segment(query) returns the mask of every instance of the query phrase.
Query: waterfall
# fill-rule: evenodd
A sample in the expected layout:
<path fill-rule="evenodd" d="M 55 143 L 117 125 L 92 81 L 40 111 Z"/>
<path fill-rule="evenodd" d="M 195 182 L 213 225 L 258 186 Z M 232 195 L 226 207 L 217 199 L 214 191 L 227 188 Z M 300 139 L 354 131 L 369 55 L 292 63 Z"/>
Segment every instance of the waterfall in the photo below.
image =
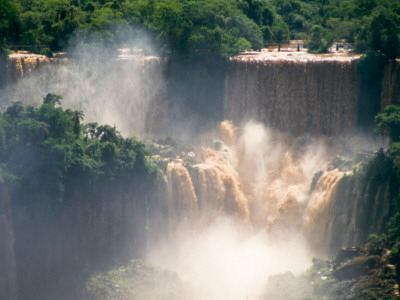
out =
<path fill-rule="evenodd" d="M 320 257 L 325 257 L 332 252 L 329 248 L 331 236 L 331 228 L 329 228 L 329 221 L 332 213 L 331 209 L 333 194 L 338 184 L 346 173 L 336 169 L 324 173 L 317 181 L 316 186 L 311 195 L 304 216 L 304 232 L 309 242 L 310 246 Z"/>
<path fill-rule="evenodd" d="M 27 76 L 33 72 L 37 72 L 41 68 L 46 65 L 50 64 L 50 59 L 43 55 L 30 54 L 26 54 L 16 53 L 18 54 L 13 54 L 9 56 L 7 64 L 7 83 L 11 84 L 22 78 Z"/>
<path fill-rule="evenodd" d="M 200 159 L 199 163 L 192 165 L 187 164 L 181 159 L 176 159 L 167 164 L 166 171 L 167 176 L 169 203 L 168 207 L 170 223 L 186 219 L 207 218 L 223 215 L 233 216 L 254 230 L 279 235 L 282 231 L 293 232 L 302 235 L 302 227 L 308 228 L 308 236 L 315 235 L 312 230 L 320 230 L 320 224 L 313 219 L 322 218 L 324 206 L 328 205 L 331 191 L 340 178 L 334 171 L 328 172 L 319 179 L 313 193 L 309 193 L 313 175 L 329 161 L 330 154 L 325 145 L 317 140 L 310 140 L 306 142 L 300 138 L 292 141 L 285 136 L 254 122 L 249 123 L 241 129 L 235 127 L 232 122 L 225 121 L 220 124 L 218 137 L 219 147 L 198 147 L 196 156 Z M 321 238 L 319 242 L 323 243 L 326 240 Z"/>
<path fill-rule="evenodd" d="M 228 66 L 226 82 L 225 109 L 225 119 L 230 119 L 239 124 L 250 119 L 255 119 L 271 127 L 282 131 L 286 131 L 297 136 L 304 134 L 338 136 L 354 131 L 357 121 L 359 89 L 359 77 L 357 69 L 358 56 L 353 56 L 341 58 L 327 58 L 316 56 L 288 56 L 284 58 L 269 56 L 258 59 L 258 56 L 239 56 L 231 59 Z"/>
<path fill-rule="evenodd" d="M 188 155 L 183 152 L 176 157 L 170 158 L 164 169 L 168 187 L 168 213 L 169 237 L 164 239 L 150 251 L 149 260 L 156 264 L 177 271 L 184 281 L 188 281 L 193 292 L 192 299 L 236 299 L 255 298 L 260 295 L 269 276 L 278 273 L 290 271 L 297 274 L 309 267 L 311 260 L 311 253 L 321 253 L 327 257 L 327 249 L 318 249 L 307 245 L 308 238 L 312 241 L 317 240 L 323 244 L 326 240 L 321 226 L 328 227 L 327 222 L 316 222 L 310 219 L 321 219 L 326 212 L 315 203 L 324 189 L 333 190 L 340 177 L 330 180 L 335 171 L 327 172 L 318 180 L 313 192 L 309 191 L 315 173 L 330 160 L 330 151 L 323 142 L 313 139 L 297 138 L 293 140 L 257 122 L 251 122 L 241 127 L 236 127 L 232 121 L 223 121 L 219 127 L 218 133 L 212 137 L 213 143 L 208 146 L 195 146 L 192 154 L 198 161 L 194 163 L 184 159 Z M 324 199 L 329 203 L 330 198 L 328 191 Z"/>
<path fill-rule="evenodd" d="M 312 255 L 331 258 L 340 248 L 364 244 L 369 233 L 382 231 L 390 215 L 390 198 L 398 182 L 383 174 L 372 177 L 354 177 L 353 171 L 342 171 L 327 165 L 340 151 L 340 138 L 353 133 L 357 125 L 359 106 L 360 79 L 357 68 L 358 56 L 335 57 L 325 56 L 297 56 L 293 53 L 276 56 L 237 56 L 228 61 L 225 81 L 224 112 L 220 117 L 220 98 L 212 107 L 213 99 L 208 99 L 206 105 L 200 101 L 208 96 L 205 92 L 193 109 L 188 106 L 189 100 L 183 100 L 184 112 L 191 110 L 188 119 L 200 109 L 204 115 L 212 111 L 219 116 L 208 119 L 200 115 L 192 126 L 208 122 L 213 123 L 217 117 L 223 120 L 216 132 L 204 134 L 207 142 L 194 145 L 192 150 L 177 151 L 167 157 L 159 164 L 164 176 L 153 195 L 158 198 L 149 204 L 145 201 L 126 204 L 126 195 L 118 197 L 113 192 L 92 203 L 74 203 L 73 212 L 89 238 L 79 241 L 82 248 L 89 249 L 93 261 L 105 248 L 114 255 L 120 251 L 119 241 L 128 237 L 145 249 L 150 239 L 152 246 L 167 235 L 173 245 L 154 260 L 158 264 L 175 269 L 200 292 L 192 299 L 244 299 L 249 296 L 257 297 L 270 275 L 290 271 L 299 273 L 310 265 Z M 85 121 L 113 124 L 125 135 L 133 135 L 149 139 L 167 134 L 172 123 L 168 94 L 174 92 L 166 80 L 167 64 L 158 57 L 126 56 L 105 62 L 100 58 L 78 58 L 55 61 L 46 57 L 21 56 L 9 57 L 7 77 L 7 101 L 25 99 L 28 104 L 38 105 L 47 91 L 63 95 L 62 106 L 84 111 Z M 382 106 L 399 102 L 399 62 L 391 61 L 385 66 L 382 90 Z M 0 258 L 9 257 L 10 278 L 0 278 L 2 287 L 6 285 L 11 296 L 15 291 L 14 280 L 10 215 L 1 213 L 0 231 L 9 237 Z M 82 192 L 78 188 L 70 198 L 80 199 Z M 123 251 L 129 257 L 130 246 L 127 241 Z M 151 220 L 147 220 L 149 211 L 156 212 Z M 124 231 L 123 224 L 129 224 L 132 230 Z M 186 120 L 186 116 L 179 120 L 178 129 Z M 135 221 L 130 218 L 132 212 L 136 212 Z M 389 178 L 381 183 L 378 178 Z M 156 252 L 164 247 L 153 247 Z"/>
<path fill-rule="evenodd" d="M 80 110 L 85 113 L 85 122 L 96 122 L 100 124 L 107 124 L 116 125 L 123 135 L 134 135 L 142 138 L 162 135 L 168 132 L 168 107 L 166 96 L 164 61 L 157 57 L 137 55 L 122 55 L 116 58 L 104 61 L 104 57 L 82 51 L 81 55 L 71 58 L 55 58 L 49 59 L 45 56 L 28 54 L 16 54 L 9 56 L 7 69 L 8 73 L 6 92 L 0 95 L 0 104 L 5 105 L 12 101 L 21 101 L 25 104 L 40 105 L 45 95 L 50 92 L 62 95 L 62 107 Z"/>

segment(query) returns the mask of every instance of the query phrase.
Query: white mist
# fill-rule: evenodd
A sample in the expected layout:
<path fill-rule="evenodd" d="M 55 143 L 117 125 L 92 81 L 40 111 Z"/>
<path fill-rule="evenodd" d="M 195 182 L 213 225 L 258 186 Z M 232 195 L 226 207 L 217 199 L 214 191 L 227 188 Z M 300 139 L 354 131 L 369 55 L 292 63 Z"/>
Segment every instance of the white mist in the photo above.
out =
<path fill-rule="evenodd" d="M 279 274 L 289 271 L 296 274 L 305 270 L 311 265 L 311 259 L 302 240 L 293 236 L 286 236 L 284 240 L 279 243 L 274 242 L 264 233 L 254 234 L 249 228 L 244 226 L 237 220 L 226 217 L 219 217 L 209 224 L 196 229 L 190 224 L 182 224 L 172 238 L 154 249 L 149 256 L 150 262 L 162 267 L 175 271 L 189 288 L 189 299 L 220 299 L 242 300 L 247 299 L 258 299 L 264 289 L 270 275 Z"/>

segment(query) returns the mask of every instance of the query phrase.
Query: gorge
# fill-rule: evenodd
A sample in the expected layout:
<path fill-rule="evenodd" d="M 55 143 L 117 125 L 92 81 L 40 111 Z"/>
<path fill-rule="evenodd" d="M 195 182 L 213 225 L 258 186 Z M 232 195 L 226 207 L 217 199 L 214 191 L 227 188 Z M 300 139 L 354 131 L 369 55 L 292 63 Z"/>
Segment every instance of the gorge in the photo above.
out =
<path fill-rule="evenodd" d="M 190 299 L 256 299 L 261 293 L 270 275 L 291 271 L 297 274 L 311 266 L 311 256 L 334 257 L 342 247 L 360 246 L 366 242 L 369 234 L 383 232 L 393 212 L 393 200 L 398 191 L 398 180 L 390 167 L 379 169 L 381 165 L 390 164 L 383 158 L 372 166 L 362 161 L 369 154 L 380 156 L 379 147 L 385 147 L 385 141 L 368 137 L 359 127 L 361 78 L 357 68 L 358 56 L 312 55 L 292 53 L 252 53 L 232 58 L 221 72 L 220 65 L 203 67 L 198 75 L 157 58 L 123 54 L 108 63 L 87 53 L 71 60 L 22 55 L 11 56 L 8 61 L 7 80 L 1 98 L 3 106 L 13 99 L 38 106 L 47 92 L 54 92 L 63 96 L 62 107 L 83 110 L 86 122 L 108 123 L 116 126 L 124 136 L 134 135 L 147 140 L 146 144 L 154 152 L 149 159 L 162 170 L 157 185 L 141 184 L 140 177 L 126 178 L 114 186 L 105 184 L 101 191 L 90 191 L 82 184 L 72 181 L 64 193 L 62 218 L 51 233 L 36 233 L 38 237 L 56 239 L 57 255 L 51 246 L 35 248 L 35 227 L 26 232 L 26 222 L 34 223 L 22 204 L 11 198 L 18 196 L 18 191 L 9 193 L 6 185 L 2 186 L 0 231 L 6 242 L 1 249 L 0 265 L 9 270 L 0 280 L 2 297 L 12 299 L 49 299 L 67 287 L 61 280 L 51 292 L 46 284 L 58 282 L 52 276 L 63 261 L 72 259 L 76 265 L 85 263 L 91 266 L 105 259 L 109 264 L 119 263 L 132 257 L 147 257 L 151 262 L 177 272 L 193 289 Z M 383 71 L 379 107 L 400 103 L 399 61 L 389 61 Z M 33 264 L 23 250 L 31 246 L 38 257 Z M 174 92 L 181 79 L 186 77 L 189 84 Z M 208 124 L 192 133 L 202 120 Z M 176 140 L 164 137 L 180 132 Z M 67 237 L 59 242 L 53 235 Z M 33 281 L 37 276 L 43 283 Z"/>

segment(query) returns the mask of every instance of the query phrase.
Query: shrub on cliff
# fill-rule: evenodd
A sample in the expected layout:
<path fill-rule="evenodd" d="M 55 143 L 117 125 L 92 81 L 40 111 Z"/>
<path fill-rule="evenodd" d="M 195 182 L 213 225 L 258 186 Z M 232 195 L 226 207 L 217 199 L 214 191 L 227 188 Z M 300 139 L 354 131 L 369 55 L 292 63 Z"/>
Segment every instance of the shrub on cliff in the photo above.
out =
<path fill-rule="evenodd" d="M 384 112 L 379 114 L 375 117 L 376 127 L 376 131 L 381 134 L 387 136 L 391 139 L 391 142 L 400 142 L 400 106 L 393 105 L 389 105 L 385 107 Z"/>
<path fill-rule="evenodd" d="M 130 299 L 139 299 L 143 300 L 160 299 L 187 299 L 185 292 L 184 285 L 176 274 L 169 271 L 160 270 L 151 265 L 140 260 L 132 260 L 128 264 L 100 274 L 91 277 L 86 283 L 83 298 L 87 300 Z"/>
<path fill-rule="evenodd" d="M 388 155 L 392 160 L 400 173 L 400 106 L 393 105 L 389 105 L 385 107 L 384 112 L 379 114 L 375 117 L 376 127 L 376 132 L 381 134 L 390 138 L 391 143 L 387 152 Z"/>

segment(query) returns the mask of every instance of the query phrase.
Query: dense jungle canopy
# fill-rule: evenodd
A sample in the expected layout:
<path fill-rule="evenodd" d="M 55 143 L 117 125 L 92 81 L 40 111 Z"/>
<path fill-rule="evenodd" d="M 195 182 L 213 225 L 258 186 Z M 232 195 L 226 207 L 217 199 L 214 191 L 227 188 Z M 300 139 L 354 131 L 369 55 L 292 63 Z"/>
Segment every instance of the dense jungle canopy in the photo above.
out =
<path fill-rule="evenodd" d="M 354 44 L 354 50 L 359 53 L 374 50 L 386 54 L 391 58 L 399 56 L 400 0 L 394 0 L 160 0 L 0 0 L 0 45 L 4 49 L 17 45 L 30 46 L 32 51 L 50 54 L 54 51 L 64 50 L 75 39 L 83 40 L 90 39 L 112 47 L 129 46 L 134 39 L 143 41 L 144 31 L 147 40 L 161 55 L 194 58 L 213 56 L 225 58 L 241 51 L 250 49 L 257 50 L 271 43 L 282 43 L 292 40 L 307 40 L 310 52 L 325 52 L 333 41 L 345 41 Z"/>

